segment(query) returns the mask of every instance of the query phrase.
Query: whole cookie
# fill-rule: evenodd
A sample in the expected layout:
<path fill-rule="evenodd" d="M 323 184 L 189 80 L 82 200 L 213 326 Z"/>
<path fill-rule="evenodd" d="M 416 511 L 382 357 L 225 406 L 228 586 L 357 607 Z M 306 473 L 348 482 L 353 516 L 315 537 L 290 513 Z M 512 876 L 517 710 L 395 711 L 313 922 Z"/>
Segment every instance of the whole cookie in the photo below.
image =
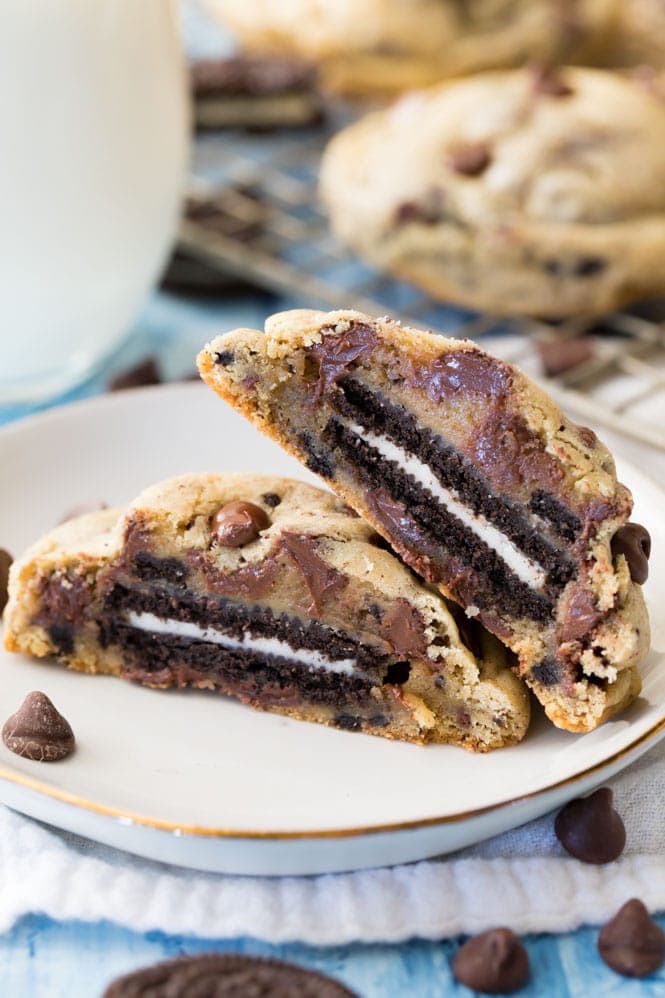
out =
<path fill-rule="evenodd" d="M 210 954 L 168 961 L 131 973 L 112 982 L 105 991 L 104 998 L 172 998 L 202 998 L 209 995 L 218 998 L 279 998 L 354 998 L 354 994 L 340 983 L 319 973 L 284 962 L 234 954 Z"/>
<path fill-rule="evenodd" d="M 210 0 L 209 5 L 235 33 L 245 49 L 262 52 L 292 53 L 321 64 L 324 80 L 331 89 L 358 94 L 395 92 L 478 70 L 520 64 L 527 58 L 556 63 L 582 63 L 600 53 L 611 28 L 614 0 L 465 0 L 300 0 Z"/>
<path fill-rule="evenodd" d="M 554 71 L 526 69 L 480 75 L 405 96 L 393 107 L 370 115 L 335 135 L 323 158 L 320 188 L 336 235 L 372 264 L 420 286 L 433 297 L 490 313 L 552 317 L 600 313 L 665 292 L 665 102 L 638 80 L 615 72 L 584 69 Z"/>

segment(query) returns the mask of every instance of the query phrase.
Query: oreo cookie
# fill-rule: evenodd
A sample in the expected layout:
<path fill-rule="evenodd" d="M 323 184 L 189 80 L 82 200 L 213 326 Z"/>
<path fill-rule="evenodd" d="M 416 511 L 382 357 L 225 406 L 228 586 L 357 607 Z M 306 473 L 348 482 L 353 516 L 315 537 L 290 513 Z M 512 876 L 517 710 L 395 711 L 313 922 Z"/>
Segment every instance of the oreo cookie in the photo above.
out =
<path fill-rule="evenodd" d="M 255 998 L 358 998 L 351 991 L 335 980 L 319 973 L 281 961 L 234 954 L 207 954 L 163 962 L 118 978 L 107 987 L 102 998 L 202 998 L 207 994 L 219 998 L 238 998 L 245 995 Z"/>

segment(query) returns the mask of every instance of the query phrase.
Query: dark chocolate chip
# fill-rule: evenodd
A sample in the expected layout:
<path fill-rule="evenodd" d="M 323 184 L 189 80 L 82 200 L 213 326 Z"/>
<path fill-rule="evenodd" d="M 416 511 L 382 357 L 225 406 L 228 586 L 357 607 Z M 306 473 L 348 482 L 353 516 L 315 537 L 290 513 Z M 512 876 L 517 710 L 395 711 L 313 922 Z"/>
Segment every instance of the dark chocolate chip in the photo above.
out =
<path fill-rule="evenodd" d="M 561 682 L 562 676 L 561 668 L 559 664 L 555 659 L 548 658 L 543 660 L 538 664 L 532 667 L 531 672 L 532 678 L 546 687 L 554 686 Z"/>
<path fill-rule="evenodd" d="M 594 355 L 592 342 L 588 339 L 582 338 L 572 338 L 537 343 L 537 348 L 542 364 L 543 373 L 549 377 L 555 377 L 567 372 L 589 361 Z"/>
<path fill-rule="evenodd" d="M 383 679 L 383 685 L 402 685 L 407 682 L 410 674 L 411 668 L 410 664 L 406 660 L 390 664 Z"/>
<path fill-rule="evenodd" d="M 410 200 L 400 203 L 395 210 L 394 219 L 394 224 L 398 227 L 402 225 L 413 223 L 425 225 L 436 225 L 446 217 L 444 192 L 439 187 L 433 187 L 426 191 L 420 200 Z"/>
<path fill-rule="evenodd" d="M 356 998 L 355 994 L 332 978 L 311 970 L 280 961 L 238 954 L 204 954 L 167 961 L 125 975 L 112 982 L 105 991 L 103 998 L 167 998 L 238 998 L 242 996 L 258 998 L 290 998 Z"/>
<path fill-rule="evenodd" d="M 88 513 L 97 512 L 108 509 L 108 504 L 100 500 L 93 500 L 88 502 L 84 502 L 68 510 L 59 521 L 59 525 L 70 521 Z"/>
<path fill-rule="evenodd" d="M 213 538 L 218 545 L 226 547 L 236 548 L 255 541 L 261 532 L 270 526 L 270 521 L 264 510 L 253 503 L 241 501 L 234 501 L 226 504 L 215 513 L 212 519 L 211 528 Z"/>
<path fill-rule="evenodd" d="M 161 379 L 155 358 L 150 357 L 131 368 L 121 372 L 110 380 L 108 384 L 109 391 L 115 391 L 144 386 L 159 384 Z"/>
<path fill-rule="evenodd" d="M 648 562 L 651 551 L 651 539 L 647 529 L 636 523 L 628 523 L 618 529 L 611 542 L 611 550 L 614 558 L 623 554 L 628 564 L 631 579 L 641 585 L 645 583 L 648 577 Z"/>
<path fill-rule="evenodd" d="M 333 723 L 338 727 L 345 730 L 360 730 L 362 726 L 361 718 L 348 714 L 343 713 L 335 715 Z"/>
<path fill-rule="evenodd" d="M 221 366 L 229 366 L 234 360 L 234 355 L 232 351 L 228 350 L 216 351 L 214 355 L 214 364 Z"/>
<path fill-rule="evenodd" d="M 589 277 L 594 276 L 604 271 L 607 266 L 607 261 L 598 257 L 587 257 L 579 260 L 576 264 L 574 270 L 575 276 L 582 277 Z"/>
<path fill-rule="evenodd" d="M 8 601 L 8 593 L 9 573 L 13 560 L 10 554 L 4 549 L 0 549 L 0 614 L 2 613 Z"/>
<path fill-rule="evenodd" d="M 619 974 L 630 977 L 646 977 L 654 973 L 665 961 L 665 933 L 651 917 L 640 899 L 632 899 L 625 903 L 615 916 L 601 929 L 598 940 L 598 949 L 601 957 L 608 966 Z"/>
<path fill-rule="evenodd" d="M 278 494 L 269 492 L 262 495 L 261 499 L 264 504 L 273 509 L 280 505 L 282 500 Z"/>
<path fill-rule="evenodd" d="M 490 164 L 492 159 L 490 148 L 486 143 L 477 143 L 456 147 L 449 151 L 449 162 L 452 169 L 457 173 L 467 176 L 476 177 L 482 174 Z"/>
<path fill-rule="evenodd" d="M 9 750 L 20 756 L 34 761 L 47 762 L 59 761 L 71 754 L 75 746 L 74 734 L 68 722 L 57 710 L 51 701 L 44 693 L 38 691 L 28 694 L 17 712 L 6 721 L 2 730 L 2 738 L 5 745 Z"/>
<path fill-rule="evenodd" d="M 571 801 L 557 814 L 555 821 L 555 832 L 558 839 L 569 854 L 582 861 L 591 864 L 605 864 L 614 861 L 623 851 L 626 841 L 626 834 L 623 821 L 612 805 L 612 790 L 604 786 L 586 798 L 578 798 Z"/>
<path fill-rule="evenodd" d="M 458 982 L 473 990 L 491 994 L 510 994 L 522 988 L 530 978 L 530 966 L 527 951 L 518 937 L 509 928 L 496 928 L 482 933 L 468 940 L 455 955 L 452 965 L 453 975 Z"/>
<path fill-rule="evenodd" d="M 532 67 L 533 88 L 535 93 L 557 98 L 561 98 L 571 96 L 574 92 L 572 88 L 565 83 L 560 73 L 550 66 L 539 65 Z"/>

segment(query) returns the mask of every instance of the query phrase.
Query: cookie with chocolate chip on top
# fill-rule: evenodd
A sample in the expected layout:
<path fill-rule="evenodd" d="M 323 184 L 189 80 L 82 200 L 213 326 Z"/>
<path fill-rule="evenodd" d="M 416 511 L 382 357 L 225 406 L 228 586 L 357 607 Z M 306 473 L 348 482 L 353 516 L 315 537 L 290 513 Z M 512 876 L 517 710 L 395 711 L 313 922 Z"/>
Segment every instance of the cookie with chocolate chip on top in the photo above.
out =
<path fill-rule="evenodd" d="M 631 703 L 640 690 L 639 664 L 649 647 L 649 623 L 641 588 L 648 571 L 649 539 L 645 528 L 628 523 L 632 509 L 632 495 L 617 481 L 613 457 L 592 431 L 569 422 L 553 400 L 518 369 L 486 353 L 472 342 L 448 339 L 354 311 L 320 312 L 301 310 L 273 315 L 263 331 L 240 329 L 215 339 L 199 355 L 199 368 L 205 381 L 225 400 L 317 474 L 375 528 L 416 573 L 465 608 L 467 616 L 482 623 L 517 655 L 516 672 L 528 682 L 554 724 L 572 731 L 589 731 Z"/>
<path fill-rule="evenodd" d="M 340 728 L 420 743 L 447 742 L 481 752 L 515 743 L 525 735 L 529 719 L 528 691 L 509 669 L 504 648 L 479 625 L 461 628 L 443 598 L 423 585 L 386 549 L 376 532 L 333 494 L 293 480 L 253 474 L 199 474 L 177 478 L 149 488 L 124 510 L 101 510 L 66 522 L 41 540 L 12 566 L 5 626 L 6 648 L 40 658 L 51 656 L 80 671 L 110 673 L 155 688 L 190 686 L 222 692 L 255 707 Z"/>
<path fill-rule="evenodd" d="M 392 107 L 372 113 L 335 135 L 322 158 L 321 193 L 335 234 L 371 264 L 419 286 L 436 299 L 496 314 L 559 318 L 582 314 L 595 315 L 665 293 L 665 100 L 637 78 L 606 70 L 533 68 L 481 74 L 406 95 Z"/>
<path fill-rule="evenodd" d="M 612 17 L 617 0 L 252 0 L 209 0 L 209 6 L 237 36 L 243 48 L 260 54 L 290 54 L 318 63 L 327 89 L 358 96 L 393 94 L 448 78 L 491 68 L 516 65 L 536 59 L 552 64 L 586 64 L 601 54 L 613 23 Z"/>

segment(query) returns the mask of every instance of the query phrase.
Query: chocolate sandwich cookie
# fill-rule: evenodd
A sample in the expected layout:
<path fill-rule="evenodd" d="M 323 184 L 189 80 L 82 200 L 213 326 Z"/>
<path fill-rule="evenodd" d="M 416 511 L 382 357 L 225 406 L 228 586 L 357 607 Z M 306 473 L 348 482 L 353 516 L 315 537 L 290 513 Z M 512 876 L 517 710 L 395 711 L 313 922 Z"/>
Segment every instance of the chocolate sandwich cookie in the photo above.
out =
<path fill-rule="evenodd" d="M 321 163 L 321 193 L 335 234 L 373 265 L 416 284 L 436 299 L 495 314 L 558 317 L 599 314 L 665 293 L 665 101 L 652 89 L 625 74 L 600 70 L 527 68 L 478 75 L 405 96 L 395 106 L 371 114 L 333 136 Z M 583 341 L 575 345 L 583 360 Z"/>
<path fill-rule="evenodd" d="M 535 59 L 550 63 L 584 64 L 601 52 L 610 29 L 616 0 L 464 0 L 316 0 L 215 0 L 208 4 L 232 30 L 244 48 L 263 53 L 288 52 L 319 64 L 326 88 L 354 95 L 392 94 L 404 90 L 411 90 L 448 77 L 464 75 L 488 68 L 516 65 Z"/>
<path fill-rule="evenodd" d="M 284 998 L 355 998 L 354 993 L 334 979 L 314 971 L 281 961 L 234 954 L 206 954 L 162 962 L 126 975 L 112 982 L 105 991 L 103 998 L 202 998 L 209 996 L 219 998 Z"/>
<path fill-rule="evenodd" d="M 267 56 L 242 54 L 228 58 L 195 62 L 191 67 L 191 83 L 194 100 L 196 125 L 200 128 L 238 128 L 267 129 L 285 127 L 301 127 L 317 123 L 322 117 L 322 102 L 316 86 L 316 71 L 313 66 L 295 59 L 274 55 Z"/>
<path fill-rule="evenodd" d="M 66 522 L 33 546 L 18 563 L 12 578 L 5 630 L 5 647 L 39 657 L 52 656 L 81 671 L 111 673 L 155 688 L 192 687 L 219 691 L 252 706 L 331 726 L 417 742 L 449 742 L 482 752 L 521 740 L 529 722 L 528 692 L 507 666 L 504 650 L 482 627 L 459 628 L 444 599 L 421 584 L 385 547 L 377 532 L 331 494 L 289 479 L 247 474 L 199 475 L 179 477 L 148 489 L 125 510 L 101 510 Z"/>
<path fill-rule="evenodd" d="M 265 333 L 243 329 L 215 339 L 198 357 L 203 379 L 223 398 L 320 476 L 382 535 L 415 572 L 465 608 L 466 614 L 497 635 L 517 656 L 516 671 L 531 686 L 555 724 L 573 731 L 589 731 L 631 702 L 640 690 L 638 666 L 649 645 L 649 625 L 640 585 L 647 574 L 648 536 L 644 529 L 627 524 L 633 506 L 629 491 L 617 481 L 612 457 L 593 432 L 566 419 L 552 399 L 514 367 L 487 354 L 471 342 L 446 339 L 352 311 L 327 313 L 295 310 L 269 318 Z"/>

